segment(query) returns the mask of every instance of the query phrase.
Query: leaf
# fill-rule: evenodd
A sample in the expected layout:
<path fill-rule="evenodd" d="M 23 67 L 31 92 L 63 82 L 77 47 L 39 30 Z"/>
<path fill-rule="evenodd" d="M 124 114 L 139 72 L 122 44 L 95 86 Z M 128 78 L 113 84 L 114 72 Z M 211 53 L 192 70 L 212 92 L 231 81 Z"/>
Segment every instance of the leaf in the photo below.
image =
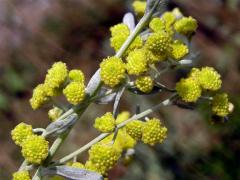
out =
<path fill-rule="evenodd" d="M 126 88 L 124 87 L 126 86 L 122 87 L 121 90 L 120 88 L 116 95 L 115 102 L 114 100 L 113 113 L 113 114 L 115 118 L 118 113 L 119 102 L 121 98 L 121 97 L 123 94 Z"/>
<path fill-rule="evenodd" d="M 86 93 L 90 95 L 90 96 L 93 95 L 93 94 L 99 86 L 101 82 L 100 73 L 100 68 L 99 68 L 92 77 L 89 82 L 86 89 Z"/>
<path fill-rule="evenodd" d="M 115 92 L 108 95 L 106 95 L 109 91 L 109 89 L 102 87 L 99 93 L 98 92 L 98 96 L 101 96 L 99 97 L 104 96 L 101 98 L 96 100 L 95 103 L 100 104 L 107 104 L 111 102 L 115 99 L 116 94 Z"/>
<path fill-rule="evenodd" d="M 40 172 L 42 176 L 46 176 L 59 175 L 64 177 L 68 179 L 69 180 L 103 180 L 103 176 L 98 173 L 84 169 L 71 167 L 69 166 L 54 166 L 56 167 L 45 168 L 41 168 L 41 172 Z"/>
<path fill-rule="evenodd" d="M 135 27 L 135 23 L 134 16 L 132 13 L 126 13 L 123 18 L 123 23 L 125 24 L 129 27 L 130 31 L 133 31 Z"/>
<path fill-rule="evenodd" d="M 188 65 L 192 64 L 192 60 L 188 59 L 184 59 L 180 61 L 179 60 L 179 64 L 184 65 Z"/>
<path fill-rule="evenodd" d="M 72 113 L 74 114 L 71 114 L 65 118 L 63 119 L 57 120 L 48 125 L 46 129 L 46 134 L 49 135 L 58 135 L 63 133 L 68 129 L 74 124 L 75 124 L 76 120 L 78 119 L 78 115 L 76 113 Z"/>

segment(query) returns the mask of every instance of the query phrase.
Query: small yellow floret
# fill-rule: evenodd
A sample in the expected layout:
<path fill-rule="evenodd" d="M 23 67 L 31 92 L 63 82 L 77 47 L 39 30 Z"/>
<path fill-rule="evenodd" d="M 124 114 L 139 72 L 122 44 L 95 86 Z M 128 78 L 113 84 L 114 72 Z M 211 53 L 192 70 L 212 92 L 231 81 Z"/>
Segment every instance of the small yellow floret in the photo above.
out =
<path fill-rule="evenodd" d="M 126 127 L 126 131 L 130 136 L 136 140 L 137 140 L 141 139 L 142 135 L 142 127 L 143 129 L 144 122 L 139 120 L 133 120 L 133 121 L 127 124 Z"/>
<path fill-rule="evenodd" d="M 142 132 L 142 141 L 146 144 L 152 145 L 152 146 L 158 143 L 161 143 L 166 139 L 167 135 L 167 128 L 162 125 L 159 119 L 153 118 L 144 123 L 143 129 Z"/>
<path fill-rule="evenodd" d="M 11 132 L 12 138 L 17 145 L 21 146 L 24 141 L 30 136 L 33 135 L 32 128 L 32 126 L 30 125 L 28 125 L 24 123 L 21 123 L 17 125 Z"/>
<path fill-rule="evenodd" d="M 192 78 L 187 78 L 185 79 L 181 79 L 176 85 L 176 90 L 178 94 L 182 99 L 183 100 L 187 102 L 196 102 L 201 95 L 201 93 L 202 91 L 200 86 L 197 81 Z"/>
<path fill-rule="evenodd" d="M 176 41 L 171 45 L 172 49 L 171 53 L 170 53 L 172 58 L 174 58 L 176 60 L 180 60 L 189 53 L 189 49 L 188 48 L 185 44 L 180 41 Z"/>
<path fill-rule="evenodd" d="M 133 51 L 129 53 L 129 54 L 126 60 L 127 60 L 126 67 L 127 70 L 130 75 L 139 75 L 144 72 L 147 71 L 147 60 L 145 55 L 145 51 L 142 49 L 137 49 Z"/>
<path fill-rule="evenodd" d="M 174 27 L 176 31 L 177 32 L 184 35 L 190 35 L 195 32 L 198 26 L 197 23 L 196 19 L 195 19 L 190 16 L 191 17 L 184 17 L 180 19 L 175 22 Z"/>
<path fill-rule="evenodd" d="M 31 180 L 31 179 L 30 175 L 28 171 L 19 171 L 14 173 L 13 174 L 13 180 Z"/>
<path fill-rule="evenodd" d="M 210 90 L 215 91 L 221 88 L 221 85 L 222 83 L 220 74 L 213 68 L 211 67 L 203 67 L 200 72 L 199 75 L 199 82 L 202 88 L 206 90 Z"/>
<path fill-rule="evenodd" d="M 96 143 L 98 144 L 93 145 L 89 151 L 89 159 L 87 164 L 85 165 L 87 169 L 89 168 L 94 170 L 102 174 L 104 174 L 114 166 L 117 162 L 121 155 L 122 154 L 111 145 L 100 143 Z"/>
<path fill-rule="evenodd" d="M 22 154 L 25 159 L 30 163 L 37 164 L 41 164 L 43 160 L 45 160 L 48 155 L 49 146 L 48 145 L 48 141 L 45 140 L 44 137 L 35 135 L 31 135 L 33 136 L 30 136 L 23 142 L 22 147 Z"/>
<path fill-rule="evenodd" d="M 62 115 L 63 111 L 63 110 L 58 107 L 54 107 L 48 111 L 48 116 L 50 120 L 55 121 L 56 120 Z"/>
<path fill-rule="evenodd" d="M 121 58 L 116 57 L 112 56 L 114 57 L 109 57 L 103 60 L 100 65 L 100 72 L 101 80 L 107 85 L 113 88 L 114 87 L 122 82 L 125 78 L 125 65 L 121 59 Z"/>
<path fill-rule="evenodd" d="M 72 81 L 74 81 L 79 82 L 84 84 L 85 80 L 85 78 L 83 72 L 80 70 L 74 69 L 70 71 L 68 76 L 70 77 L 68 78 Z"/>
<path fill-rule="evenodd" d="M 170 51 L 171 49 L 171 37 L 166 32 L 162 31 L 160 32 L 154 33 L 149 36 L 146 42 L 146 48 L 153 52 L 155 54 L 163 54 Z"/>
<path fill-rule="evenodd" d="M 146 2 L 142 1 L 139 1 L 137 0 L 132 3 L 132 4 L 134 11 L 137 15 L 142 16 L 144 14 L 146 7 Z"/>
<path fill-rule="evenodd" d="M 57 62 L 55 63 L 54 63 L 50 69 L 49 69 L 45 79 L 44 83 L 48 90 L 47 92 L 48 96 L 52 96 L 56 93 L 53 93 L 57 90 L 56 89 L 60 88 L 60 87 L 65 81 L 68 75 L 68 72 L 66 64 L 62 62 Z"/>
<path fill-rule="evenodd" d="M 44 84 L 40 84 L 33 90 L 33 94 L 31 99 L 30 100 L 30 104 L 31 106 L 34 110 L 40 108 L 41 106 L 49 101 L 49 98 L 48 98 Z"/>
<path fill-rule="evenodd" d="M 219 116 L 224 117 L 228 115 L 230 113 L 229 108 L 230 103 L 228 99 L 228 95 L 225 93 L 220 93 L 222 94 L 217 94 L 213 97 L 212 106 L 212 111 L 215 115 Z"/>
<path fill-rule="evenodd" d="M 113 113 L 108 112 L 106 113 L 102 116 L 95 119 L 94 127 L 100 131 L 103 132 L 112 132 L 115 128 L 115 120 L 112 114 Z"/>
<path fill-rule="evenodd" d="M 137 78 L 135 82 L 136 87 L 141 91 L 145 93 L 147 93 L 151 92 L 154 86 L 154 84 L 153 79 L 149 76 L 141 76 Z"/>
<path fill-rule="evenodd" d="M 67 99 L 71 104 L 76 105 L 83 101 L 85 96 L 85 85 L 82 83 L 81 82 L 77 82 L 73 81 L 74 82 L 69 83 L 63 91 L 63 93 Z"/>

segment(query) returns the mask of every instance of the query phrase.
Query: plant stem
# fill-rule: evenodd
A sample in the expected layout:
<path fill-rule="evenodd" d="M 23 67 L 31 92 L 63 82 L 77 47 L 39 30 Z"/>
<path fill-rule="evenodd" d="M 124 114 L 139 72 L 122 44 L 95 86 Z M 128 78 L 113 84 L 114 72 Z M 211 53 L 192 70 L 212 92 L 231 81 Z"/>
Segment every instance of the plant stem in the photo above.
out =
<path fill-rule="evenodd" d="M 144 117 L 150 114 L 158 109 L 162 106 L 167 106 L 172 104 L 172 100 L 178 95 L 174 94 L 171 97 L 163 101 L 155 106 L 144 111 L 143 112 L 132 116 L 130 119 L 126 120 L 118 125 L 116 128 L 118 129 L 122 128 L 127 124 L 136 119 L 139 119 Z M 93 145 L 97 143 L 108 136 L 112 134 L 113 133 L 103 133 L 101 134 L 91 141 L 77 150 L 66 156 L 62 158 L 57 162 L 53 165 L 57 164 L 61 164 L 65 163 L 82 153 L 88 149 Z"/>

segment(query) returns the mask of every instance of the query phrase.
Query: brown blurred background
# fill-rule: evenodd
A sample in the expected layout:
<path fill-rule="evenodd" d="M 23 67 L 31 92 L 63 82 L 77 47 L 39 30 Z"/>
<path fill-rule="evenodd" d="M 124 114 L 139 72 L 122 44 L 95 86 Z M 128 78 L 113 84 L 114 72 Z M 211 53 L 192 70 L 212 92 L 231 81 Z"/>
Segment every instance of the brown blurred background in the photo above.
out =
<path fill-rule="evenodd" d="M 11 140 L 10 131 L 17 124 L 23 121 L 37 127 L 44 127 L 50 122 L 47 117 L 48 108 L 33 111 L 30 107 L 28 101 L 35 86 L 43 81 L 47 70 L 54 61 L 60 60 L 66 62 L 70 68 L 80 68 L 86 75 L 87 81 L 96 70 L 101 59 L 114 53 L 109 46 L 109 27 L 120 22 L 125 12 L 132 11 L 130 0 L 61 0 L 57 1 L 45 0 L 0 0 L 0 7 L 0 127 L 0 179 L 6 180 L 11 179 L 11 173 L 16 171 L 22 160 L 19 149 Z M 142 145 L 137 146 L 136 155 L 133 161 L 127 168 L 120 164 L 110 172 L 110 179 L 134 180 L 209 179 L 240 179 L 240 79 L 240 2 L 236 0 L 172 0 L 169 5 L 169 9 L 178 6 L 185 15 L 191 15 L 199 21 L 199 28 L 193 40 L 195 49 L 200 52 L 200 56 L 196 61 L 196 66 L 206 65 L 215 67 L 222 74 L 223 82 L 223 90 L 229 93 L 232 101 L 235 106 L 235 110 L 226 123 L 212 124 L 210 118 L 207 106 L 203 105 L 196 111 L 185 110 L 174 107 L 164 108 L 154 114 L 162 119 L 169 129 L 169 137 L 164 143 L 153 148 Z M 106 106 L 93 104 L 67 140 L 67 146 L 63 146 L 57 156 L 62 156 L 74 150 L 96 136 L 97 132 L 92 127 L 93 119 L 107 110 L 111 110 L 111 105 Z M 133 112 L 135 108 L 133 102 L 141 104 L 143 109 L 155 104 L 165 97 L 161 95 L 150 97 L 138 97 L 129 93 L 125 93 L 125 97 L 122 101 L 121 110 L 128 110 Z M 172 74 L 164 81 L 171 79 L 171 86 L 179 75 Z M 85 153 L 78 159 L 83 161 L 87 158 Z"/>

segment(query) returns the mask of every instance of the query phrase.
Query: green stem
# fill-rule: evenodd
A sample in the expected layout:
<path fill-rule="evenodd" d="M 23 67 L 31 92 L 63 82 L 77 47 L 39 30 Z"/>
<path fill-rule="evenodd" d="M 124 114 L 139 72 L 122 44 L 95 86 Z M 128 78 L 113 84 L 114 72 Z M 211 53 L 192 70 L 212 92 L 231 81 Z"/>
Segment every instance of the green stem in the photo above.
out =
<path fill-rule="evenodd" d="M 124 121 L 125 122 L 120 123 L 116 128 L 118 129 L 122 128 L 127 124 L 136 119 L 139 119 L 144 117 L 150 114 L 158 109 L 162 106 L 166 106 L 171 105 L 172 101 L 177 95 L 175 94 L 174 93 L 171 97 L 165 100 L 153 107 L 144 111 L 144 112 L 134 115 L 129 119 Z M 66 156 L 62 158 L 57 162 L 54 164 L 61 164 L 65 163 L 87 150 L 93 145 L 97 143 L 108 136 L 112 134 L 113 133 L 103 133 L 101 134 L 91 141 L 77 150 Z"/>

